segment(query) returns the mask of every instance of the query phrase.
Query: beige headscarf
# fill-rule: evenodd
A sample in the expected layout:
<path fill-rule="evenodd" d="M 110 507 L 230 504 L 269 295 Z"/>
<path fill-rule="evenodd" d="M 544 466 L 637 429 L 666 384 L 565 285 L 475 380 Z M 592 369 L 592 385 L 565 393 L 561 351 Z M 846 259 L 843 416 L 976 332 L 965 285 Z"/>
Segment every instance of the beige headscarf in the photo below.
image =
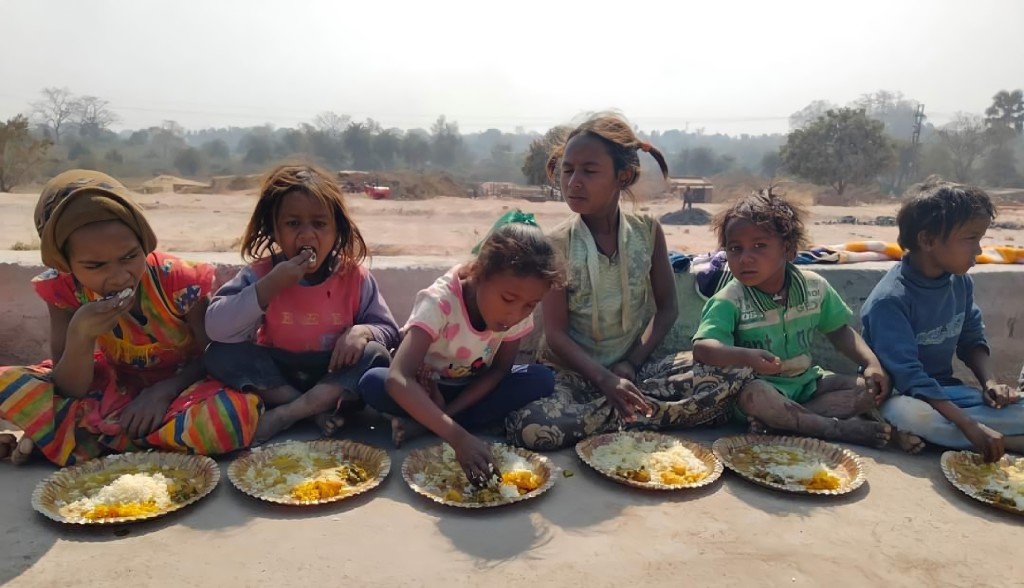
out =
<path fill-rule="evenodd" d="M 70 267 L 64 251 L 69 236 L 77 229 L 92 223 L 115 220 L 121 221 L 134 231 L 147 255 L 156 248 L 157 239 L 141 209 L 132 199 L 130 192 L 117 180 L 103 173 L 89 170 L 71 170 L 58 175 L 49 181 L 43 189 L 36 207 L 34 217 L 36 228 L 40 236 L 42 261 L 47 266 L 62 272 L 70 272 Z"/>

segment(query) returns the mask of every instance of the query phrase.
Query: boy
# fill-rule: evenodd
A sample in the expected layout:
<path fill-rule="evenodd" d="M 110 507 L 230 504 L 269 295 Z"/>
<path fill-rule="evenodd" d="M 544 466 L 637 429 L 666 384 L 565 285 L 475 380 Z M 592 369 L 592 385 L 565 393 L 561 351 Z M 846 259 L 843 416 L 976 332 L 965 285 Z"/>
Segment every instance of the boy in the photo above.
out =
<path fill-rule="evenodd" d="M 923 184 L 918 194 L 904 203 L 898 214 L 899 244 L 907 253 L 873 289 L 862 309 L 863 335 L 893 379 L 895 396 L 882 405 L 882 415 L 898 429 L 945 447 L 977 450 L 988 462 L 1000 459 L 1007 448 L 1016 451 L 1024 450 L 1024 407 L 1017 392 L 995 380 L 990 365 L 990 356 L 980 309 L 973 302 L 973 281 L 967 274 L 981 250 L 980 243 L 996 213 L 990 198 L 982 189 L 933 180 Z M 982 389 L 968 386 L 953 376 L 952 358 L 955 353 L 974 374 Z"/>

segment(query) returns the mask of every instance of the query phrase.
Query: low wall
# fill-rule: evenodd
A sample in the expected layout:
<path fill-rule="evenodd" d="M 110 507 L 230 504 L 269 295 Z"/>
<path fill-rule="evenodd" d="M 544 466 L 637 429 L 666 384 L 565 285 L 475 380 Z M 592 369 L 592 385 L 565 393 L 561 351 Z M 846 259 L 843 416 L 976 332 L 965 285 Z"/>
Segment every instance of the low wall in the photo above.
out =
<path fill-rule="evenodd" d="M 22 364 L 39 361 L 49 355 L 47 307 L 35 296 L 30 283 L 31 278 L 43 271 L 37 251 L 4 251 L 0 256 L 0 365 Z M 975 297 L 984 314 L 997 376 L 1006 383 L 1016 382 L 1024 357 L 1024 337 L 1015 331 L 1016 324 L 1024 315 L 1024 307 L 1019 304 L 1024 287 L 1024 266 L 989 266 L 977 266 L 972 272 L 976 285 Z M 379 257 L 371 260 L 370 266 L 397 320 L 402 323 L 410 312 L 415 294 L 460 260 L 431 257 Z M 825 276 L 856 313 L 873 287 L 890 267 L 892 263 L 864 263 L 842 266 L 814 266 L 814 270 Z M 689 349 L 691 336 L 697 326 L 703 301 L 696 295 L 691 274 L 677 274 L 680 317 L 661 349 Z M 236 253 L 184 253 L 181 257 L 211 262 L 218 267 L 218 280 L 228 280 L 238 270 L 239 261 Z M 852 371 L 854 366 L 835 352 L 824 338 L 819 337 L 814 352 L 816 359 L 825 367 L 838 371 Z M 536 345 L 538 338 L 533 336 L 524 346 Z M 968 373 L 960 366 L 961 377 Z"/>

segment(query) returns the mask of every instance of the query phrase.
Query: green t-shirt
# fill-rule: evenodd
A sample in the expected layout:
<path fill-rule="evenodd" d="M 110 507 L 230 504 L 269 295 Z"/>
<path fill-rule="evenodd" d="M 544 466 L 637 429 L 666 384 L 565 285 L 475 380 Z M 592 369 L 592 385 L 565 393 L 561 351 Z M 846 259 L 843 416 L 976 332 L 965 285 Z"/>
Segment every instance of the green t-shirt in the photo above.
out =
<path fill-rule="evenodd" d="M 773 301 L 771 296 L 755 288 L 745 287 L 737 278 L 729 281 L 705 303 L 700 324 L 692 340 L 713 339 L 730 346 L 767 350 L 782 359 L 782 374 L 775 376 L 758 376 L 773 385 L 790 398 L 798 402 L 806 402 L 815 393 L 817 381 L 825 371 L 813 364 L 810 352 L 815 332 L 830 333 L 847 324 L 852 315 L 851 310 L 826 280 L 816 273 L 789 264 L 787 268 L 789 280 L 788 302 L 784 307 Z"/>

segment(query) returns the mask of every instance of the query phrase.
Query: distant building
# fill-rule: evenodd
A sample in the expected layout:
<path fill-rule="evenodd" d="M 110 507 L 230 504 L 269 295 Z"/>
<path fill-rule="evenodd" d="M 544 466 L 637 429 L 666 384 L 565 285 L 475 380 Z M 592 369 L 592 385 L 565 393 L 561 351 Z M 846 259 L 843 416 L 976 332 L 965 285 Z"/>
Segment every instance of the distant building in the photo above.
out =
<path fill-rule="evenodd" d="M 689 192 L 688 203 L 710 203 L 713 199 L 713 184 L 705 178 L 701 177 L 670 177 L 668 181 L 670 186 L 669 191 L 673 196 L 683 200 L 687 188 L 689 188 Z"/>

